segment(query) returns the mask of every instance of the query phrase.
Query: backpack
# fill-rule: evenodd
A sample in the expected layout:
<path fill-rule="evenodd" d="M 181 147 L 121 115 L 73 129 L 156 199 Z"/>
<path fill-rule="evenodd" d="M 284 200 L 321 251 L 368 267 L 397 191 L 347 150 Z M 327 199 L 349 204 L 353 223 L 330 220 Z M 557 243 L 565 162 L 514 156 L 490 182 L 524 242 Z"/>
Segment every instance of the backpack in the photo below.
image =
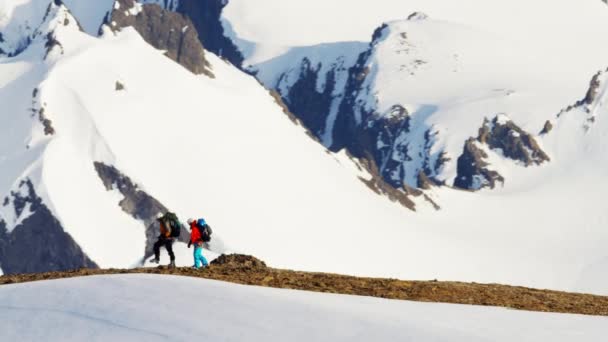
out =
<path fill-rule="evenodd" d="M 170 230 L 171 230 L 170 236 L 173 237 L 179 237 L 181 232 L 181 224 L 175 214 L 170 212 L 167 212 L 164 216 L 162 220 L 164 221 L 166 225 L 168 225 Z"/>
<path fill-rule="evenodd" d="M 201 235 L 201 240 L 204 242 L 210 242 L 211 240 L 212 231 L 211 227 L 207 224 L 206 224 L 199 228 Z"/>

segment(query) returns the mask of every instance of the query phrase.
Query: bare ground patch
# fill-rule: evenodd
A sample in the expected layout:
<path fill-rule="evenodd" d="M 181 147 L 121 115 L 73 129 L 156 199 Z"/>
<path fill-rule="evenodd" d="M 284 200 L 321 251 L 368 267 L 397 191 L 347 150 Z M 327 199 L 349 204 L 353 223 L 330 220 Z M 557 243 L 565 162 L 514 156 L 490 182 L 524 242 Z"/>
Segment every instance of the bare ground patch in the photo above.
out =
<path fill-rule="evenodd" d="M 211 279 L 242 284 L 330 293 L 334 293 L 426 302 L 436 302 L 504 307 L 521 310 L 608 316 L 608 297 L 585 294 L 571 293 L 495 284 L 486 284 L 434 281 L 407 281 L 391 279 L 354 277 L 334 274 L 302 272 L 269 268 L 261 261 L 253 257 L 241 255 L 224 255 L 212 262 L 210 267 L 200 270 L 185 268 L 168 269 L 162 266 L 155 268 L 121 269 L 81 269 L 72 271 L 14 275 L 7 275 L 0 277 L 0 285 L 45 280 L 95 275 L 118 274 L 166 274 Z"/>

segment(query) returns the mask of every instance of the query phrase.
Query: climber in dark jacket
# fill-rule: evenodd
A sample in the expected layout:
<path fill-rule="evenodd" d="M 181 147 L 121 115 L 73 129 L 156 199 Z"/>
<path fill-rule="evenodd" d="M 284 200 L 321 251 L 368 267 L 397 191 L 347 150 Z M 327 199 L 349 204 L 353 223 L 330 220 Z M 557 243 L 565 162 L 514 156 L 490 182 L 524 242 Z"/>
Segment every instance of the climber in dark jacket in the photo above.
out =
<path fill-rule="evenodd" d="M 157 217 L 157 221 L 159 222 L 160 234 L 156 242 L 153 247 L 155 257 L 149 261 L 159 264 L 160 249 L 163 245 L 169 254 L 170 260 L 169 268 L 175 268 L 175 257 L 172 246 L 175 238 L 171 236 L 171 224 L 165 219 L 165 215 L 159 214 Z"/>

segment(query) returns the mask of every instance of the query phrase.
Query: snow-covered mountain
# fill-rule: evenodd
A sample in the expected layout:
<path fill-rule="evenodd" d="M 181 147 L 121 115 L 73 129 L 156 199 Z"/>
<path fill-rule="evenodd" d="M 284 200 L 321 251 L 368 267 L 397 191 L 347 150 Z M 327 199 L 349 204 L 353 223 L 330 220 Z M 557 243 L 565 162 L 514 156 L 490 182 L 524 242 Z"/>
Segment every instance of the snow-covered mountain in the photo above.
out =
<path fill-rule="evenodd" d="M 48 341 L 96 341 L 119 340 L 139 341 L 194 340 L 271 341 L 278 340 L 301 341 L 367 341 L 371 339 L 411 341 L 531 341 L 545 340 L 556 341 L 599 341 L 605 336 L 605 317 L 526 312 L 495 308 L 431 303 L 419 303 L 364 297 L 253 287 L 185 277 L 142 275 L 120 275 L 44 281 L 25 284 L 3 285 L 0 291 L 0 330 L 5 340 L 38 341 L 42 335 Z M 23 322 L 37 322 L 21 329 Z M 160 314 L 163 318 L 162 324 L 157 324 Z"/>
<path fill-rule="evenodd" d="M 270 34 L 281 30 L 283 2 L 266 0 L 258 4 L 278 22 L 266 21 L 261 30 L 251 1 L 100 1 L 88 6 L 78 1 L 1 1 L 0 114 L 0 266 L 7 274 L 84 266 L 127 267 L 141 264 L 156 236 L 153 218 L 159 211 L 174 210 L 181 218 L 205 216 L 214 228 L 214 252 L 235 251 L 252 254 L 277 267 L 398 278 L 470 280 L 606 293 L 608 216 L 602 193 L 608 190 L 605 140 L 608 133 L 605 73 L 594 74 L 608 65 L 608 52 L 603 44 L 585 45 L 604 24 L 590 20 L 608 15 L 604 3 L 555 2 L 555 23 L 561 22 L 566 9 L 578 8 L 588 19 L 571 18 L 578 34 L 563 33 L 562 40 L 588 32 L 579 42 L 580 59 L 574 54 L 552 55 L 559 47 L 549 38 L 546 49 L 530 49 L 534 37 L 554 37 L 551 30 L 510 36 L 491 20 L 493 11 L 468 13 L 468 6 L 448 16 L 454 6 L 434 1 L 419 8 L 429 14 L 413 14 L 415 2 L 389 6 L 387 1 L 368 13 L 357 4 L 337 10 L 333 4 L 318 13 L 321 29 L 328 17 L 360 15 L 375 23 L 361 39 L 355 24 L 336 25 L 335 31 L 302 28 L 297 20 L 273 41 Z M 546 1 L 522 15 L 523 32 L 534 16 L 544 12 Z M 319 10 L 319 1 L 294 6 Z M 179 255 L 187 255 L 185 244 L 178 244 Z"/>
<path fill-rule="evenodd" d="M 530 10 L 537 16 L 549 7 L 556 7 L 555 18 L 567 22 L 573 10 L 584 13 L 585 22 L 568 25 L 547 23 L 554 31 L 548 32 L 531 25 L 508 26 L 508 31 L 498 23 L 486 23 L 487 17 L 504 20 L 506 13 L 487 9 L 485 4 L 461 4 L 450 14 L 441 10 L 452 6 L 434 1 L 423 4 L 413 1 L 379 3 L 369 14 L 357 4 L 341 8 L 343 13 L 384 19 L 393 17 L 401 11 L 401 20 L 389 21 L 376 29 L 370 42 L 342 42 L 303 46 L 271 45 L 299 42 L 297 37 L 305 36 L 310 42 L 322 39 L 318 31 L 328 35 L 356 37 L 342 33 L 343 27 L 356 25 L 347 23 L 313 31 L 297 20 L 289 29 L 295 38 L 290 40 L 282 34 L 275 38 L 274 34 L 285 18 L 278 16 L 271 22 L 252 22 L 248 14 L 257 11 L 251 5 L 237 0 L 227 6 L 226 30 L 240 46 L 246 57 L 244 66 L 255 73 L 266 86 L 279 92 L 288 106 L 321 141 L 334 152 L 346 148 L 352 155 L 371 160 L 381 176 L 396 189 L 404 186 L 426 188 L 431 184 L 441 184 L 474 190 L 484 186 L 495 187 L 496 180 L 505 181 L 499 170 L 494 176 L 481 176 L 479 171 L 464 166 L 470 158 L 468 139 L 477 135 L 484 122 L 506 114 L 526 141 L 515 142 L 503 137 L 494 139 L 494 149 L 504 149 L 506 145 L 517 144 L 520 152 L 506 154 L 507 158 L 527 165 L 539 165 L 550 160 L 536 141 L 544 124 L 564 106 L 578 97 L 593 74 L 607 65 L 608 49 L 593 42 L 587 45 L 589 35 L 601 41 L 601 32 L 608 30 L 605 19 L 608 11 L 597 12 L 598 6 L 572 2 L 535 4 Z M 565 43 L 575 43 L 594 57 L 565 54 L 555 49 Z M 446 19 L 438 20 L 421 12 L 404 12 L 416 6 L 427 9 Z M 313 2 L 293 6 L 307 13 L 323 7 Z M 320 10 L 317 24 L 322 25 L 333 15 Z M 525 5 L 517 1 L 506 4 L 490 2 L 502 9 Z M 266 0 L 266 6 L 282 8 L 286 5 Z M 535 47 L 541 38 L 548 48 Z M 464 23 L 448 21 L 464 19 Z M 548 84 L 548 74 L 554 81 Z M 524 154 L 539 155 L 531 158 Z M 521 23 L 526 24 L 526 14 Z"/>

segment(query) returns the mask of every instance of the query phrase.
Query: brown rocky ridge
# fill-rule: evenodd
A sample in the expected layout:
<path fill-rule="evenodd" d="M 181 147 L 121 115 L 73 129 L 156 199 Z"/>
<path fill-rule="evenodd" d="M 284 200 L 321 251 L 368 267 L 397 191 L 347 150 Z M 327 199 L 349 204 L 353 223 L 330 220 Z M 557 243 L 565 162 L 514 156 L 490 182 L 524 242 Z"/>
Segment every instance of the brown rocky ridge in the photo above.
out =
<path fill-rule="evenodd" d="M 502 307 L 521 310 L 608 316 L 608 297 L 593 295 L 545 290 L 495 284 L 485 284 L 437 281 L 407 281 L 394 279 L 368 278 L 322 273 L 312 273 L 278 269 L 267 267 L 265 263 L 254 257 L 242 255 L 222 255 L 211 263 L 209 267 L 198 270 L 191 268 L 181 268 L 169 269 L 163 266 L 155 268 L 120 269 L 82 269 L 64 272 L 55 272 L 15 275 L 7 275 L 0 277 L 0 285 L 45 280 L 95 275 L 118 274 L 143 274 L 176 275 L 211 279 L 241 284 L 319 292 L 378 297 L 382 298 L 426 302 L 434 302 Z"/>

